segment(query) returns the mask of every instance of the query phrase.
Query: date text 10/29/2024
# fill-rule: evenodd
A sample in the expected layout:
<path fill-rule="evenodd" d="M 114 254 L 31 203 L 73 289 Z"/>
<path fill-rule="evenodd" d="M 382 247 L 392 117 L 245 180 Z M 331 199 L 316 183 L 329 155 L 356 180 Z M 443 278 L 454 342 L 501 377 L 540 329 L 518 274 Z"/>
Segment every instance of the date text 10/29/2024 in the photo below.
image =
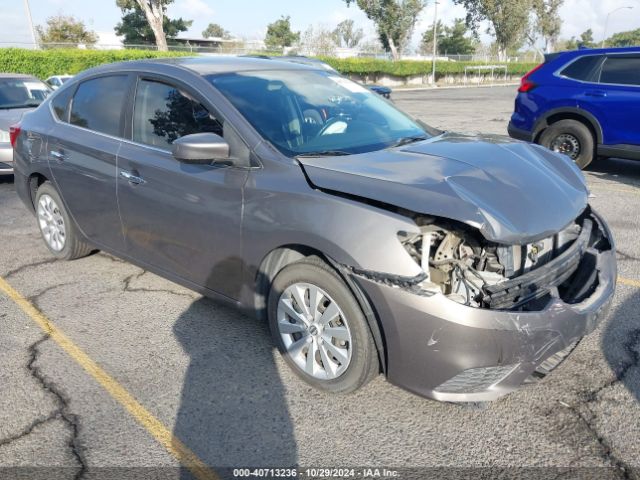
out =
<path fill-rule="evenodd" d="M 233 476 L 239 478 L 248 478 L 252 477 L 269 478 L 295 478 L 295 477 L 316 479 L 329 478 L 395 478 L 399 477 L 399 471 L 385 468 L 238 468 L 233 470 Z"/>

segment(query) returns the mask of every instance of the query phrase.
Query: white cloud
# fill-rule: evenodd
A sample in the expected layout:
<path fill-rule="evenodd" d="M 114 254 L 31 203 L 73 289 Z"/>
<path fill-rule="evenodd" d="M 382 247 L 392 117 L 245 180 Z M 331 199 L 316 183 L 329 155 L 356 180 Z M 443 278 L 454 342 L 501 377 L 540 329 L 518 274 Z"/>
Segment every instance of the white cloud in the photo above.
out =
<path fill-rule="evenodd" d="M 214 16 L 214 10 L 206 0 L 179 0 L 174 4 L 170 5 L 169 9 L 173 14 L 178 16 L 182 15 L 191 18 L 196 18 L 199 16 Z"/>
<path fill-rule="evenodd" d="M 607 37 L 616 32 L 631 30 L 640 27 L 638 20 L 640 16 L 640 0 L 567 0 L 559 12 L 563 20 L 562 36 L 568 38 L 579 35 L 587 29 L 592 28 L 595 40 L 601 40 L 603 36 L 605 23 L 607 16 L 610 12 L 607 30 Z M 632 6 L 633 10 L 622 9 L 614 12 L 619 7 Z"/>

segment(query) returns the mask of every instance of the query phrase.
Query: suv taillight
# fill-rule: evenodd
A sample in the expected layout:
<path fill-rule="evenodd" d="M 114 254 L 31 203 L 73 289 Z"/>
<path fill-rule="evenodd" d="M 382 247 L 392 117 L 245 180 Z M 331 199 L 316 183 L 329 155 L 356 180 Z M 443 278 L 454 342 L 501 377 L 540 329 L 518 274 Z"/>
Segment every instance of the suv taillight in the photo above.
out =
<path fill-rule="evenodd" d="M 521 80 L 521 84 L 519 88 L 518 87 L 518 92 L 523 93 L 529 92 L 538 86 L 536 83 L 530 80 L 530 76 L 535 72 L 541 68 L 545 64 L 540 64 L 530 71 L 523 76 Z"/>
<path fill-rule="evenodd" d="M 15 124 L 15 125 L 10 126 L 9 135 L 10 133 L 10 141 L 12 148 L 15 148 L 16 143 L 19 135 L 21 131 L 21 128 L 19 124 Z"/>

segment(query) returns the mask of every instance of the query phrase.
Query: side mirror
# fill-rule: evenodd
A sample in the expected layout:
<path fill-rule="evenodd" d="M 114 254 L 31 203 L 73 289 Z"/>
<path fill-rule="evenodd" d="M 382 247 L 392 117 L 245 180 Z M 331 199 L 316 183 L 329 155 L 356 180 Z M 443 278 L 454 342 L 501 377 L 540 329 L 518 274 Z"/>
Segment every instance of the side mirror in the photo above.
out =
<path fill-rule="evenodd" d="M 172 153 L 175 159 L 184 163 L 199 164 L 208 164 L 217 160 L 228 160 L 230 155 L 229 150 L 229 145 L 223 138 L 216 134 L 212 133 L 198 133 L 181 137 L 175 140 L 172 144 Z"/>

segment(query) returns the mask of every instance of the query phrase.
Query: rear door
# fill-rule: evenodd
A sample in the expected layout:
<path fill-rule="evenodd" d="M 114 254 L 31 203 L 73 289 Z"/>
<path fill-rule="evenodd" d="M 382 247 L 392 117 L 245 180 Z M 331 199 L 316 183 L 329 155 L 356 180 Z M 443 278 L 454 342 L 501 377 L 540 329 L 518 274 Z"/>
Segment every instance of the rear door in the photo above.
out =
<path fill-rule="evenodd" d="M 98 246 L 120 252 L 124 250 L 124 241 L 118 209 L 116 193 L 117 155 L 120 146 L 123 129 L 125 100 L 131 77 L 126 74 L 100 76 L 83 81 L 73 90 L 65 90 L 52 102 L 57 120 L 49 133 L 48 152 L 49 163 L 55 183 L 70 213 L 87 238 Z"/>
<path fill-rule="evenodd" d="M 582 107 L 590 111 L 599 119 L 603 132 L 603 144 L 608 145 L 640 145 L 640 129 L 637 123 L 637 113 L 640 109 L 640 54 L 608 54 L 601 65 L 599 75 L 595 83 L 588 85 L 580 102 Z"/>
<path fill-rule="evenodd" d="M 199 132 L 211 132 L 221 135 L 229 141 L 234 132 L 229 130 L 218 116 L 203 106 L 203 98 L 187 86 L 163 77 L 142 76 L 138 79 L 128 134 L 131 141 L 124 142 L 119 154 L 118 196 L 128 255 L 141 262 L 232 298 L 238 298 L 241 269 L 241 239 L 242 193 L 248 170 L 219 164 L 197 165 L 178 162 L 171 154 L 171 143 L 181 136 Z M 231 142 L 231 155 L 237 142 Z"/>

